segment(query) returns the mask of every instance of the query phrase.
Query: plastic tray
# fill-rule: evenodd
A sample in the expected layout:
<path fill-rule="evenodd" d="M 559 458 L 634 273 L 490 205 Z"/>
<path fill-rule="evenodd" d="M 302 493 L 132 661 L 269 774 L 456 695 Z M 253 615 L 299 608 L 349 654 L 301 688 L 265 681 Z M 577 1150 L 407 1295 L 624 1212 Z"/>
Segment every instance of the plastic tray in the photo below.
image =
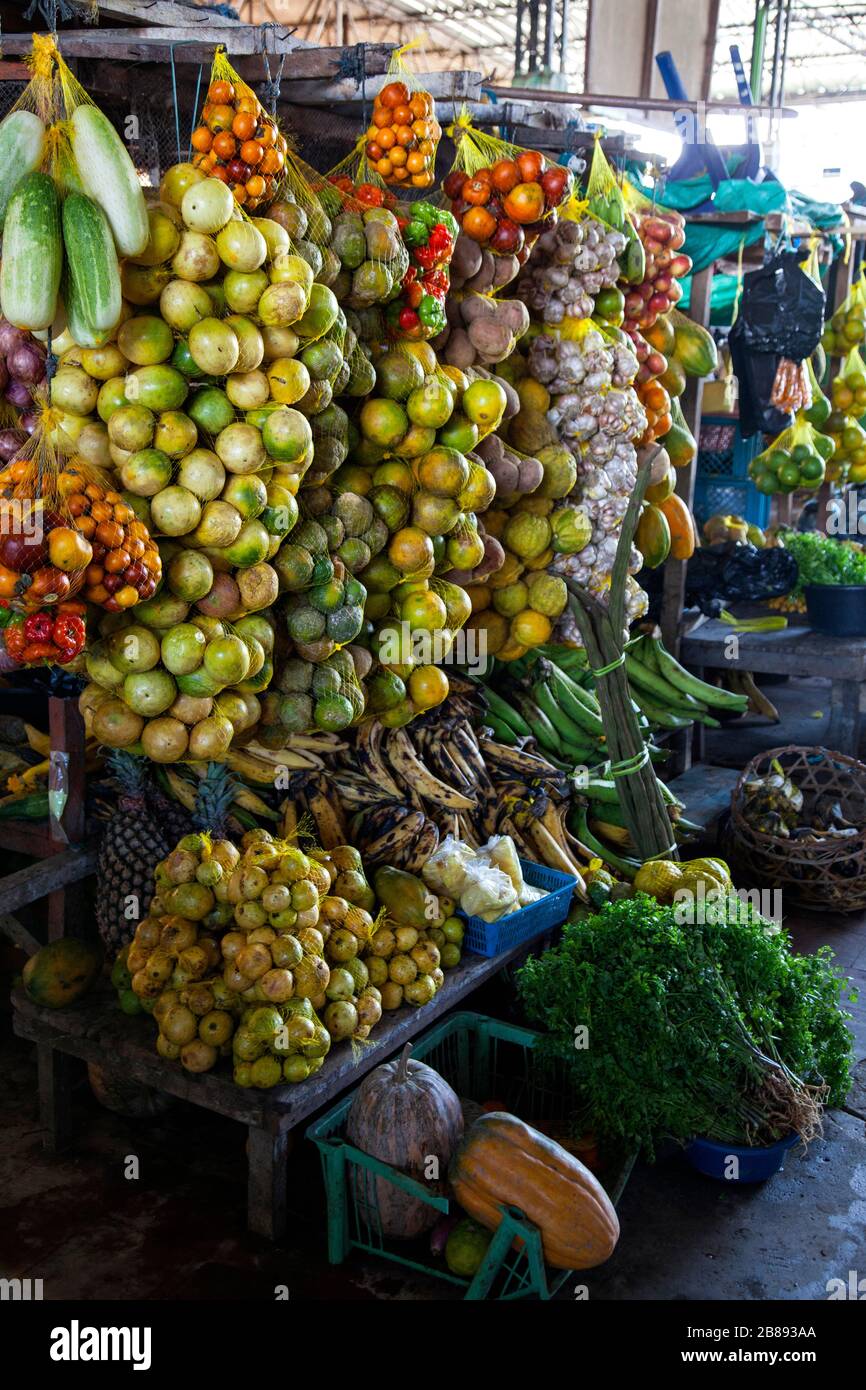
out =
<path fill-rule="evenodd" d="M 376 1184 L 383 1179 L 425 1202 L 441 1214 L 463 1214 L 454 1201 L 351 1146 L 345 1138 L 345 1125 L 357 1088 L 352 1090 L 305 1131 L 317 1146 L 322 1160 L 327 1200 L 328 1257 L 331 1264 L 341 1264 L 355 1248 L 464 1288 L 466 1300 L 550 1298 L 569 1276 L 569 1272 L 545 1267 L 538 1229 L 514 1208 L 506 1209 L 498 1247 L 490 1246 L 484 1263 L 472 1280 L 454 1274 L 430 1252 L 428 1235 L 409 1242 L 386 1237 L 381 1228 Z M 483 1103 L 494 1099 L 524 1121 L 549 1133 L 565 1133 L 577 1103 L 563 1063 L 534 1054 L 537 1032 L 472 1012 L 460 1011 L 440 1021 L 414 1039 L 412 1056 L 434 1068 L 462 1098 Z M 614 1205 L 619 1204 L 637 1155 L 611 1155 L 598 1176 Z M 517 1235 L 524 1245 L 512 1248 Z"/>
<path fill-rule="evenodd" d="M 520 863 L 525 881 L 531 886 L 546 889 L 547 897 L 489 923 L 479 916 L 471 916 L 458 912 L 466 924 L 464 949 L 485 957 L 491 957 L 529 940 L 562 923 L 567 917 L 576 882 L 570 875 L 521 859 Z"/>

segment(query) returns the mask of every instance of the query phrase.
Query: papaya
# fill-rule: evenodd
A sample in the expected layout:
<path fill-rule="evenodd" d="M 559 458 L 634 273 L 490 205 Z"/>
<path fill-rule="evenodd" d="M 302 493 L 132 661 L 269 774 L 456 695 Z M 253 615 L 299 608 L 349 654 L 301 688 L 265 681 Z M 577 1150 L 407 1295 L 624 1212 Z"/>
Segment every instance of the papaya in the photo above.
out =
<path fill-rule="evenodd" d="M 428 914 L 431 901 L 431 895 L 422 880 L 413 874 L 388 866 L 382 866 L 375 873 L 374 884 L 377 897 L 384 908 L 390 920 L 402 926 L 411 926 L 422 931 L 433 919 Z"/>
<path fill-rule="evenodd" d="M 661 480 L 657 483 L 648 485 L 645 495 L 645 500 L 657 507 L 662 501 L 671 496 L 675 489 L 675 477 L 673 470 L 669 468 Z"/>
<path fill-rule="evenodd" d="M 668 359 L 667 367 L 658 380 L 672 398 L 680 397 L 685 389 L 687 379 L 686 372 L 682 362 L 677 357 L 673 356 Z"/>
<path fill-rule="evenodd" d="M 676 468 L 686 468 L 697 454 L 697 444 L 685 420 L 678 400 L 675 396 L 671 402 L 672 426 L 662 439 L 672 464 Z"/>
<path fill-rule="evenodd" d="M 708 330 L 696 323 L 684 318 L 675 327 L 675 342 L 674 355 L 689 376 L 706 377 L 718 368 L 718 355 L 715 342 Z"/>
<path fill-rule="evenodd" d="M 671 550 L 671 533 L 669 523 L 659 506 L 648 504 L 642 510 L 635 532 L 635 544 L 643 557 L 646 567 L 653 569 L 664 563 Z"/>
<path fill-rule="evenodd" d="M 695 553 L 696 539 L 693 518 L 686 503 L 674 493 L 659 505 L 659 509 L 662 513 L 668 525 L 670 534 L 670 556 L 677 560 L 687 560 Z"/>
<path fill-rule="evenodd" d="M 61 1009 L 74 1002 L 88 991 L 100 974 L 103 960 L 103 951 L 97 944 L 72 938 L 62 938 L 43 947 L 26 962 L 22 974 L 23 984 L 28 997 L 37 1005 L 53 1009 Z"/>
<path fill-rule="evenodd" d="M 655 350 L 668 357 L 674 352 L 675 344 L 675 330 L 668 314 L 658 316 L 652 327 L 643 331 L 643 336 Z"/>

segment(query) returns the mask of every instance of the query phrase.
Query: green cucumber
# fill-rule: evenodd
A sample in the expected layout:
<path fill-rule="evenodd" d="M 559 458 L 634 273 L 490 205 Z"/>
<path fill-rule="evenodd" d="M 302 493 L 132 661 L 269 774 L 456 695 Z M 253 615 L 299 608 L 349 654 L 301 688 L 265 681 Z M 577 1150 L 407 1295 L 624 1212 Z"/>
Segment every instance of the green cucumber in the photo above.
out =
<path fill-rule="evenodd" d="M 134 165 L 119 135 L 109 120 L 95 105 L 83 104 L 74 110 L 71 120 L 71 140 L 74 159 L 85 191 L 102 209 L 106 215 L 118 250 L 123 256 L 137 256 L 143 252 L 149 241 L 149 221 L 142 188 Z"/>
<path fill-rule="evenodd" d="M 15 189 L 25 175 L 38 169 L 43 153 L 46 132 L 44 124 L 35 113 L 23 109 L 11 111 L 0 124 L 0 231 L 2 231 L 10 199 Z"/>
<path fill-rule="evenodd" d="M 47 790 L 27 794 L 15 800 L 0 805 L 0 819 L 27 820 L 41 820 L 49 817 L 49 799 Z"/>
<path fill-rule="evenodd" d="M 16 327 L 36 331 L 48 328 L 54 322 L 62 268 L 62 245 L 59 201 L 53 180 L 46 174 L 31 172 L 19 182 L 8 204 L 4 229 L 2 262 L 0 266 L 0 306 L 6 319 Z"/>
<path fill-rule="evenodd" d="M 99 205 L 84 194 L 70 193 L 64 202 L 62 215 L 63 235 L 68 274 L 67 299 L 73 304 L 76 322 L 90 330 L 88 337 L 100 335 L 114 328 L 120 317 L 122 306 L 121 282 L 115 247 L 107 217 Z M 79 346 L 86 346 L 79 337 L 75 337 Z"/>

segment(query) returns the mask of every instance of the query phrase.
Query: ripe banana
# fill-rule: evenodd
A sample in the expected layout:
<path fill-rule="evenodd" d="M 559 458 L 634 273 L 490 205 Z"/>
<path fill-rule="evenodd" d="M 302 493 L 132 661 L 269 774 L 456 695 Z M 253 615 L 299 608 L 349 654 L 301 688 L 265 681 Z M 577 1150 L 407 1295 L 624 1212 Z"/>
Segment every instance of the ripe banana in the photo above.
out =
<path fill-rule="evenodd" d="M 298 822 L 298 814 L 296 802 L 287 797 L 283 802 L 281 808 L 282 813 L 281 836 L 284 840 L 293 840 L 297 834 Z"/>
<path fill-rule="evenodd" d="M 763 715 L 775 723 L 781 722 L 779 711 L 766 695 L 757 685 L 751 672 L 741 670 L 730 674 L 737 677 L 740 690 L 748 697 L 749 706 L 755 713 Z"/>
<path fill-rule="evenodd" d="M 420 832 L 408 852 L 403 855 L 402 866 L 405 870 L 411 873 L 420 873 L 424 865 L 437 848 L 439 841 L 439 830 L 435 822 L 428 817 Z"/>
<path fill-rule="evenodd" d="M 164 766 L 163 770 L 174 798 L 189 811 L 193 811 L 196 801 L 196 790 L 194 786 L 168 766 Z"/>
<path fill-rule="evenodd" d="M 321 757 L 310 751 L 302 751 L 289 746 L 277 749 L 268 748 L 254 741 L 245 745 L 243 751 L 263 761 L 269 762 L 275 766 L 283 766 L 291 770 L 301 770 L 324 769 L 324 763 Z"/>
<path fill-rule="evenodd" d="M 418 757 L 408 736 L 403 729 L 391 730 L 387 745 L 387 756 L 392 768 L 404 785 L 425 801 L 449 810 L 469 810 L 475 806 L 474 800 L 448 786 L 435 777 Z"/>
<path fill-rule="evenodd" d="M 542 777 L 560 777 L 557 769 L 544 757 L 526 750 L 521 750 L 504 745 L 483 736 L 479 740 L 479 746 L 489 770 L 503 769 L 508 773 L 527 779 Z"/>
<path fill-rule="evenodd" d="M 306 794 L 307 805 L 315 823 L 319 843 L 323 849 L 329 850 L 348 842 L 348 832 L 341 813 L 333 802 L 319 790 L 309 789 Z"/>
<path fill-rule="evenodd" d="M 393 864 L 396 857 L 405 852 L 407 845 L 412 846 L 417 836 L 423 829 L 427 819 L 422 811 L 410 811 L 395 825 L 377 838 L 367 843 L 364 848 L 364 859 L 372 864 L 386 863 Z"/>
<path fill-rule="evenodd" d="M 276 768 L 274 764 L 252 755 L 245 749 L 241 750 L 230 748 L 225 756 L 226 763 L 229 768 L 249 781 L 260 785 L 275 786 L 275 780 Z"/>
<path fill-rule="evenodd" d="M 585 898 L 586 893 L 585 884 L 577 866 L 540 821 L 533 821 L 527 828 L 527 833 L 535 845 L 541 859 L 547 866 L 574 877 L 576 891 Z"/>
<path fill-rule="evenodd" d="M 402 801 L 403 795 L 385 762 L 381 747 L 384 732 L 384 728 L 378 720 L 370 720 L 358 726 L 355 732 L 355 751 L 357 764 L 386 795 Z"/>

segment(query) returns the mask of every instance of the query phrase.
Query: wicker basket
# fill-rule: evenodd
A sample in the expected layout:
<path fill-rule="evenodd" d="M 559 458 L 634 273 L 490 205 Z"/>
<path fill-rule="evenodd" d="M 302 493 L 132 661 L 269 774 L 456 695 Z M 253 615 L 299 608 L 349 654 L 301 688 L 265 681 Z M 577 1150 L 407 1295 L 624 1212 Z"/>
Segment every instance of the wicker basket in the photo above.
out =
<path fill-rule="evenodd" d="M 847 913 L 866 908 L 866 765 L 846 755 L 819 747 L 790 746 L 769 750 L 752 759 L 740 776 L 732 796 L 729 853 L 739 869 L 752 871 L 758 881 L 783 889 L 790 900 L 808 908 Z M 865 828 L 856 835 L 843 838 L 789 839 L 755 830 L 742 815 L 745 801 L 744 784 L 767 774 L 776 759 L 804 798 L 804 812 L 807 816 L 818 797 L 829 795 L 839 802 L 846 819 Z"/>

